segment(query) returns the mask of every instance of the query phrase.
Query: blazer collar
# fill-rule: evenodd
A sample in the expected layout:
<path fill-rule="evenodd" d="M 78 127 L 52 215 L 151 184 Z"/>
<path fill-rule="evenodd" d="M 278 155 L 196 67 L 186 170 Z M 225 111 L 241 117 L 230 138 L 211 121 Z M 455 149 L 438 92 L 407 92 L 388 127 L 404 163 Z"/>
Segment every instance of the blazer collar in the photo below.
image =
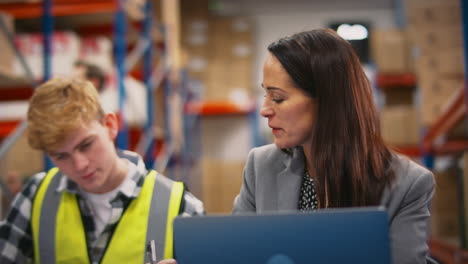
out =
<path fill-rule="evenodd" d="M 305 165 L 305 159 L 303 151 L 301 147 L 293 148 L 291 153 L 284 153 L 285 157 L 283 161 L 285 168 L 279 173 L 277 175 L 278 209 L 283 211 L 292 210 L 297 210 L 299 198 L 300 188 L 304 171 Z"/>

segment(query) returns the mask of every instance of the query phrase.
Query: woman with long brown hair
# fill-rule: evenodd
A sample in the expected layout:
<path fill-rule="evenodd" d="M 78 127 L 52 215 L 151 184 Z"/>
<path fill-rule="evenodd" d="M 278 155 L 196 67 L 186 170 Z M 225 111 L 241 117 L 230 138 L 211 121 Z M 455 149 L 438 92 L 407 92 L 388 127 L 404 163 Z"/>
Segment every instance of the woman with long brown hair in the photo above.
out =
<path fill-rule="evenodd" d="M 378 112 L 374 103 L 370 84 L 351 45 L 330 29 L 319 29 L 303 32 L 274 41 L 268 48 L 269 54 L 264 63 L 262 87 L 265 91 L 265 100 L 260 113 L 266 118 L 274 136 L 274 144 L 254 148 L 249 154 L 245 168 L 243 185 L 234 205 L 234 213 L 301 210 L 309 210 L 325 208 L 373 206 L 383 205 L 388 211 L 393 263 L 426 263 L 428 252 L 429 206 L 434 193 L 434 179 L 431 172 L 408 159 L 391 151 L 384 143 L 381 136 Z"/>

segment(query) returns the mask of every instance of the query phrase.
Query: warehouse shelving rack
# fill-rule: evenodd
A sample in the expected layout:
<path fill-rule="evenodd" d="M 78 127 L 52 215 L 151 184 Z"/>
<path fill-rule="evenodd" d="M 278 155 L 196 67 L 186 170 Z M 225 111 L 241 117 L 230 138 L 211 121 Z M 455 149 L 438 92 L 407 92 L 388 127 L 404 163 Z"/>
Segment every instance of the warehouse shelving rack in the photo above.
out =
<path fill-rule="evenodd" d="M 468 150 L 468 135 L 460 139 L 452 140 L 447 140 L 446 137 L 452 130 L 461 125 L 468 127 L 467 103 L 468 97 L 467 89 L 468 63 L 468 1 L 461 0 L 461 5 L 462 21 L 465 74 L 465 80 L 464 85 L 460 86 L 441 115 L 428 127 L 423 139 L 421 149 L 423 156 L 425 166 L 432 169 L 434 165 L 434 160 L 437 156 L 444 155 L 460 156 Z M 459 216 L 461 229 L 460 240 L 461 247 L 459 248 L 435 239 L 430 241 L 431 253 L 445 264 L 468 263 L 468 235 L 467 224 L 468 217 L 467 204 L 465 203 L 468 190 L 467 178 L 460 174 L 459 181 L 458 197 L 461 204 L 459 211 Z M 467 171 L 463 173 L 467 176 Z"/>
<path fill-rule="evenodd" d="M 53 19 L 57 16 L 64 16 L 109 13 L 115 13 L 114 35 L 115 41 L 114 54 L 118 73 L 119 95 L 119 105 L 121 110 L 125 100 L 125 92 L 123 84 L 123 78 L 129 71 L 134 75 L 142 76 L 146 87 L 147 95 L 147 122 L 144 127 L 144 133 L 140 133 L 135 137 L 136 131 L 129 131 L 124 117 L 120 115 L 121 126 L 117 146 L 121 148 L 127 148 L 130 143 L 134 146 L 140 145 L 146 160 L 151 166 L 156 158 L 156 150 L 161 148 L 160 144 L 170 144 L 170 127 L 167 127 L 164 134 L 165 138 L 160 142 L 155 139 L 153 131 L 155 110 L 154 102 L 155 90 L 163 82 L 166 92 L 171 92 L 172 84 L 167 77 L 171 70 L 168 55 L 163 54 L 166 60 L 163 69 L 158 68 L 153 70 L 156 46 L 161 47 L 165 54 L 164 43 L 155 43 L 153 39 L 153 1 L 146 1 L 144 8 L 144 17 L 142 23 L 142 43 L 146 44 L 139 46 L 144 50 L 135 52 L 143 56 L 143 72 L 136 73 L 126 61 L 126 53 L 128 49 L 126 41 L 126 15 L 123 9 L 124 0 L 97 0 L 93 1 L 69 0 L 45 0 L 41 2 L 0 4 L 0 11 L 11 15 L 16 19 L 33 19 L 42 18 L 42 32 L 44 36 L 44 81 L 50 77 L 51 61 L 50 39 L 53 31 Z M 32 95 L 36 82 L 30 73 L 29 79 L 0 75 L 4 87 L 0 88 L 2 95 L 0 101 L 28 99 Z M 25 121 L 18 121 L 0 121 L 0 157 L 4 155 L 25 128 Z M 12 198 L 6 186 L 0 177 L 0 186 L 8 198 Z M 130 134 L 135 138 L 139 138 L 141 142 L 128 142 Z M 12 36 L 9 37 L 12 44 Z M 52 166 L 46 163 L 46 167 Z M 171 33 L 166 31 L 166 35 Z M 25 70 L 28 71 L 27 64 Z M 166 115 L 166 119 L 170 117 Z"/>
<path fill-rule="evenodd" d="M 467 91 L 468 87 L 466 79 L 468 75 L 468 37 L 468 2 L 465 0 L 460 0 L 461 4 L 462 22 L 464 47 L 465 77 L 465 85 L 459 87 L 449 103 L 445 109 L 436 120 L 422 131 L 422 139 L 419 145 L 409 146 L 394 146 L 395 150 L 405 155 L 417 158 L 421 158 L 423 165 L 430 169 L 434 168 L 434 159 L 441 155 L 459 156 L 468 150 L 468 135 L 466 137 L 446 140 L 448 134 L 461 126 L 468 126 L 467 104 L 468 100 L 468 95 Z M 468 230 L 468 215 L 467 204 L 463 204 L 463 200 L 468 201 L 463 197 L 468 195 L 468 184 L 462 181 L 468 181 L 468 179 L 459 174 L 459 182 L 462 185 L 457 189 L 459 199 L 462 205 L 459 211 L 459 217 L 461 224 L 460 247 L 456 247 L 435 237 L 431 237 L 429 244 L 431 255 L 444 264 L 459 264 L 468 263 L 468 252 L 467 248 Z M 414 73 L 390 74 L 385 74 L 379 73 L 376 77 L 376 82 L 378 87 L 384 89 L 391 89 L 397 87 L 406 87 L 410 88 L 418 86 L 417 79 Z M 403 0 L 394 0 L 395 14 L 395 21 L 397 26 L 401 28 L 406 25 L 406 18 Z"/>
<path fill-rule="evenodd" d="M 382 73 L 378 72 L 376 76 L 376 83 L 377 87 L 381 90 L 400 89 L 413 89 L 416 85 L 417 82 L 416 77 L 413 73 L 392 73 L 390 74 L 386 73 Z M 400 145 L 398 146 L 391 146 L 394 150 L 402 154 L 412 157 L 420 157 L 421 153 L 421 148 L 417 145 Z"/>
<path fill-rule="evenodd" d="M 259 125 L 259 114 L 257 104 L 253 99 L 248 102 L 245 102 L 241 104 L 226 100 L 198 101 L 189 102 L 185 106 L 185 112 L 190 115 L 212 116 L 233 115 L 247 115 L 248 119 L 249 128 L 251 132 L 251 146 L 254 147 L 262 145 L 263 140 L 260 138 Z"/>

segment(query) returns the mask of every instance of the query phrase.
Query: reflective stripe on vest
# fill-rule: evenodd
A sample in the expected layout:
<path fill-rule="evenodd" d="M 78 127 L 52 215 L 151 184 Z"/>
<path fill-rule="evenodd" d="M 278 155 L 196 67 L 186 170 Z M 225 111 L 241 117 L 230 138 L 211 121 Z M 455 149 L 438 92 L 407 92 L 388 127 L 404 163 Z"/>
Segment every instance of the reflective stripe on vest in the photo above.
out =
<path fill-rule="evenodd" d="M 150 171 L 146 178 L 138 197 L 131 202 L 121 218 L 108 245 L 107 249 L 100 263 L 148 263 L 150 256 L 144 252 L 152 239 L 156 245 L 157 261 L 173 257 L 172 221 L 178 215 L 183 197 L 184 187 L 183 183 L 173 181 L 161 175 L 156 176 L 156 171 Z M 85 233 L 77 200 L 74 194 L 66 192 L 56 192 L 61 177 L 53 177 L 59 174 L 57 168 L 53 168 L 48 173 L 39 187 L 33 204 L 32 215 L 32 230 L 34 243 L 35 263 L 89 263 Z"/>

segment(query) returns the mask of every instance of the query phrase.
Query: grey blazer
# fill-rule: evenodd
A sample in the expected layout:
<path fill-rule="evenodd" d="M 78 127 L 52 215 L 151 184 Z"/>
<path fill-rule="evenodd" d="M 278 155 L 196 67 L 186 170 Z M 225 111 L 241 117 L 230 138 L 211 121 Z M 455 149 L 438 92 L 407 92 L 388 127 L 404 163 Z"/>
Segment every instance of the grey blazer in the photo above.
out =
<path fill-rule="evenodd" d="M 392 262 L 396 264 L 409 264 L 426 263 L 426 258 L 428 254 L 428 246 L 427 242 L 429 233 L 430 203 L 434 193 L 434 178 L 431 172 L 407 158 L 396 154 L 392 166 L 396 173 L 396 181 L 382 193 L 381 203 L 387 210 L 389 217 L 389 225 L 392 255 Z M 279 211 L 286 211 L 297 210 L 298 206 L 300 186 L 304 170 L 304 158 L 302 150 L 298 148 L 294 149 L 292 155 L 282 151 L 273 144 L 255 148 L 250 151 L 244 170 L 243 183 L 240 193 L 235 199 L 233 213 Z"/>

